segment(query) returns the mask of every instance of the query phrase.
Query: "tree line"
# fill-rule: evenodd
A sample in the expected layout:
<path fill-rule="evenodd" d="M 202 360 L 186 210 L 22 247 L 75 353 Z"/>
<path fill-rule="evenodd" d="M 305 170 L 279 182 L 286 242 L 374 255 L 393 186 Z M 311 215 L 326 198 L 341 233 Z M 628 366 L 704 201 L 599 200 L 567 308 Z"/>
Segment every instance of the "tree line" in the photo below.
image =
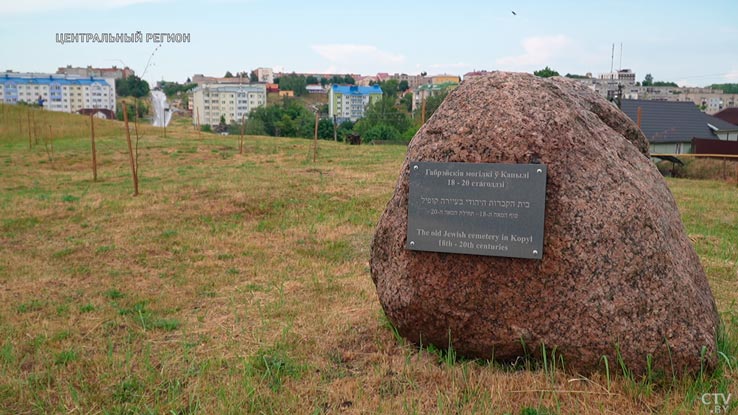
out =
<path fill-rule="evenodd" d="M 335 136 L 340 141 L 345 141 L 348 136 L 354 134 L 361 135 L 363 142 L 380 141 L 409 142 L 421 125 L 422 116 L 420 112 L 422 108 L 412 111 L 412 94 L 401 95 L 402 89 L 399 82 L 394 79 L 379 83 L 383 93 L 382 97 L 368 105 L 364 113 L 364 117 L 355 122 L 345 121 L 335 126 Z M 250 112 L 244 131 L 250 135 L 260 135 L 290 137 L 312 137 L 314 133 L 315 114 L 294 98 L 284 97 L 281 103 L 257 108 Z M 329 117 L 327 103 L 318 108 L 318 138 L 332 140 L 334 136 L 334 120 Z M 427 98 L 425 107 L 427 120 L 445 99 L 447 92 Z M 241 124 L 235 121 L 229 126 L 222 125 L 223 131 L 228 130 L 230 134 L 240 134 Z"/>

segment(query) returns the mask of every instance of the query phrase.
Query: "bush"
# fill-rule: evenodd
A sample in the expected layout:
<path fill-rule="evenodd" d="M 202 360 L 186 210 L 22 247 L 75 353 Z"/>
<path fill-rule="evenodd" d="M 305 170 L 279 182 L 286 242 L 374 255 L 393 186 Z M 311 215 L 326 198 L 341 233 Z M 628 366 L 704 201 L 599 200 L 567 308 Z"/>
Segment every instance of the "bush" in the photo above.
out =
<path fill-rule="evenodd" d="M 362 140 L 366 142 L 377 141 L 382 141 L 397 140 L 401 138 L 400 133 L 394 127 L 384 124 L 377 124 L 368 128 L 362 137 Z"/>

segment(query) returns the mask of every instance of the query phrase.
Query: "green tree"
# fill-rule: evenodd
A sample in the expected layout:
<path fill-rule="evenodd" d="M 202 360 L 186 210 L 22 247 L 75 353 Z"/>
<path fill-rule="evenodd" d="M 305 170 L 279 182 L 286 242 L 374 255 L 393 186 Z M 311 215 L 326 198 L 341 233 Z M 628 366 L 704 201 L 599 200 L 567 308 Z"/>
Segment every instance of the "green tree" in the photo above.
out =
<path fill-rule="evenodd" d="M 318 126 L 318 137 L 322 139 L 333 139 L 333 122 L 328 119 L 320 119 Z"/>
<path fill-rule="evenodd" d="M 678 84 L 674 83 L 676 82 L 666 81 L 654 81 L 652 85 L 656 87 L 678 87 Z"/>
<path fill-rule="evenodd" d="M 729 94 L 738 94 L 738 83 L 726 83 L 724 84 L 713 84 L 709 86 L 710 88 L 722 90 L 724 93 Z"/>
<path fill-rule="evenodd" d="M 426 99 L 426 114 L 425 119 L 428 120 L 435 112 L 440 106 L 445 99 L 448 94 L 448 89 L 438 94 L 431 96 Z M 416 108 L 416 120 L 422 117 L 419 111 L 422 111 L 422 107 Z"/>
<path fill-rule="evenodd" d="M 279 79 L 279 86 L 280 90 L 292 90 L 296 96 L 301 96 L 307 94 L 306 85 L 306 80 L 304 76 L 293 73 L 292 74 L 284 76 Z"/>
<path fill-rule="evenodd" d="M 401 135 L 400 132 L 393 127 L 386 124 L 381 123 L 371 126 L 362 136 L 362 140 L 366 142 L 379 141 L 395 140 L 399 139 Z"/>
<path fill-rule="evenodd" d="M 176 82 L 169 82 L 163 81 L 161 85 L 162 91 L 169 97 L 182 94 L 187 92 L 196 87 L 198 85 L 193 83 L 180 84 Z"/>
<path fill-rule="evenodd" d="M 354 130 L 363 136 L 371 127 L 380 124 L 384 124 L 393 128 L 397 131 L 405 131 L 411 125 L 411 121 L 408 115 L 395 106 L 396 98 L 389 96 L 383 96 L 382 98 L 371 104 L 366 109 L 363 118 L 354 126 Z"/>
<path fill-rule="evenodd" d="M 558 72 L 546 66 L 545 68 L 537 71 L 533 71 L 533 75 L 545 78 L 556 76 L 560 76 Z"/>
<path fill-rule="evenodd" d="M 399 84 L 399 91 L 404 92 L 408 90 L 409 88 L 409 84 L 407 80 L 401 80 Z"/>
<path fill-rule="evenodd" d="M 648 75 L 647 73 L 641 85 L 644 86 L 652 86 L 653 84 L 653 76 L 649 73 Z"/>
<path fill-rule="evenodd" d="M 232 73 L 229 71 L 227 71 L 224 76 L 224 78 L 232 78 L 234 77 Z"/>
<path fill-rule="evenodd" d="M 351 121 L 349 120 L 343 121 L 345 122 L 340 123 L 337 129 L 337 136 L 339 141 L 346 141 L 346 136 L 353 133 L 353 129 L 355 124 Z"/>
<path fill-rule="evenodd" d="M 349 75 L 347 75 L 349 74 L 345 75 L 344 80 L 345 83 L 350 85 L 354 85 L 355 83 L 355 79 Z"/>
<path fill-rule="evenodd" d="M 380 82 L 380 86 L 382 90 L 385 97 L 396 97 L 399 89 L 399 81 L 392 79 L 382 82 Z"/>
<path fill-rule="evenodd" d="M 258 76 L 256 70 L 252 70 L 249 75 L 249 79 L 251 83 L 254 83 L 259 82 Z"/>
<path fill-rule="evenodd" d="M 400 105 L 403 110 L 409 114 L 412 110 L 413 94 L 409 93 L 405 93 L 400 100 Z"/>
<path fill-rule="evenodd" d="M 150 91 L 149 83 L 134 75 L 131 75 L 124 79 L 117 79 L 115 83 L 116 87 L 116 95 L 121 97 L 130 96 L 140 98 L 148 95 Z"/>
<path fill-rule="evenodd" d="M 306 83 L 309 84 L 318 84 L 319 82 L 318 78 L 312 75 L 311 75 L 306 78 Z"/>

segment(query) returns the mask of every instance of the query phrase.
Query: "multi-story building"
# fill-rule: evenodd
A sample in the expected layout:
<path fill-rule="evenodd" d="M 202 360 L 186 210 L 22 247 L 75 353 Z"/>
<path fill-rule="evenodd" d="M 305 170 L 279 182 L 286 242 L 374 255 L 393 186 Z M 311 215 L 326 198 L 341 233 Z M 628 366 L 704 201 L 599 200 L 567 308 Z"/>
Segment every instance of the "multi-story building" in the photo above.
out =
<path fill-rule="evenodd" d="M 442 74 L 443 75 L 438 75 L 431 77 L 431 83 L 434 84 L 439 84 L 454 83 L 458 84 L 461 80 L 459 76 L 458 75 L 454 75 Z"/>
<path fill-rule="evenodd" d="M 7 72 L 0 75 L 0 102 L 8 104 L 15 104 L 20 102 L 41 104 L 47 110 L 73 113 L 83 109 L 107 109 L 114 112 L 116 108 L 115 84 L 113 79 L 107 78 L 81 77 L 70 75 L 58 75 L 52 74 Z"/>
<path fill-rule="evenodd" d="M 81 77 L 94 77 L 118 79 L 124 79 L 135 74 L 134 70 L 130 69 L 129 67 L 119 68 L 115 65 L 109 68 L 94 68 L 90 65 L 85 68 L 81 67 L 72 67 L 70 64 L 65 67 L 61 67 L 57 69 L 56 74 L 73 75 Z"/>
<path fill-rule="evenodd" d="M 672 87 L 635 86 L 627 88 L 624 97 L 630 99 L 653 100 L 676 102 L 692 102 L 707 114 L 714 114 L 726 108 L 738 107 L 738 94 L 726 94 L 722 90 L 709 88 L 683 87 Z"/>
<path fill-rule="evenodd" d="M 372 103 L 381 99 L 383 92 L 379 85 L 367 86 L 342 86 L 333 84 L 329 89 L 329 117 L 335 117 L 338 123 L 348 120 L 353 122 L 363 117 L 366 107 Z"/>
<path fill-rule="evenodd" d="M 448 83 L 436 84 L 430 84 L 422 85 L 414 89 L 413 91 L 412 110 L 414 111 L 422 106 L 422 102 L 433 96 L 435 96 L 454 89 L 460 84 L 457 82 L 446 82 Z"/>
<path fill-rule="evenodd" d="M 596 78 L 589 76 L 582 78 L 572 78 L 576 81 L 587 84 L 589 88 L 604 97 L 610 99 L 621 93 L 625 95 L 629 89 L 635 86 L 636 74 L 629 69 L 622 69 L 615 72 L 605 73 Z"/>
<path fill-rule="evenodd" d="M 418 88 L 418 86 L 427 84 L 431 83 L 431 78 L 421 75 L 408 75 L 403 73 L 401 74 L 395 73 L 394 75 L 390 75 L 389 79 L 397 80 L 399 82 L 406 81 L 410 89 Z"/>
<path fill-rule="evenodd" d="M 270 83 L 274 83 L 274 74 L 272 68 L 264 68 L 260 67 L 260 68 L 255 69 L 258 80 L 258 82 Z"/>
<path fill-rule="evenodd" d="M 244 84 L 240 85 L 220 84 L 203 84 L 193 89 L 193 125 L 218 125 L 222 115 L 227 123 L 240 122 L 244 116 L 248 117 L 251 110 L 266 105 L 266 84 Z"/>
<path fill-rule="evenodd" d="M 202 74 L 194 74 L 191 79 L 191 82 L 199 85 L 210 84 L 248 84 L 249 80 L 248 76 L 244 77 L 239 76 L 227 77 L 214 77 L 206 76 Z"/>
<path fill-rule="evenodd" d="M 599 79 L 602 80 L 611 80 L 620 81 L 624 85 L 634 85 L 636 82 L 636 74 L 629 69 L 621 69 L 615 72 L 600 74 Z"/>

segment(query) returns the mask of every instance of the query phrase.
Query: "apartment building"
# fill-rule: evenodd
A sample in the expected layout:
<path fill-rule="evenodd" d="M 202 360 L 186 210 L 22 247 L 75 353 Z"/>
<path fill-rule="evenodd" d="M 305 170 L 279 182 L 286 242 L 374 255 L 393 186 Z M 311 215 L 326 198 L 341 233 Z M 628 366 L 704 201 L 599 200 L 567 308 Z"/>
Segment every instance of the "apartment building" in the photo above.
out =
<path fill-rule="evenodd" d="M 192 97 L 193 109 L 193 124 L 206 125 L 218 125 L 222 115 L 228 125 L 233 122 L 240 122 L 243 117 L 248 117 L 251 110 L 266 105 L 266 84 L 244 84 L 240 85 L 224 84 L 204 84 L 194 88 Z"/>
<path fill-rule="evenodd" d="M 108 68 L 93 68 L 92 66 L 82 67 L 72 67 L 70 64 L 65 67 L 59 67 L 56 72 L 56 74 L 67 75 L 72 75 L 82 77 L 94 77 L 118 79 L 124 79 L 135 74 L 134 70 L 130 69 L 129 67 L 119 68 L 115 65 Z"/>
<path fill-rule="evenodd" d="M 116 108 L 115 81 L 110 78 L 82 77 L 70 75 L 7 72 L 0 75 L 0 103 L 13 104 L 20 102 L 39 104 L 46 110 L 72 113 L 84 109 L 107 109 L 114 112 Z"/>
<path fill-rule="evenodd" d="M 628 89 L 634 88 L 636 81 L 636 74 L 629 69 L 622 69 L 617 71 L 601 74 L 596 78 L 592 77 L 588 73 L 586 78 L 574 78 L 573 80 L 586 84 L 591 89 L 603 97 L 609 99 L 611 99 L 622 92 L 625 95 Z"/>
<path fill-rule="evenodd" d="M 395 73 L 394 75 L 390 75 L 389 79 L 397 80 L 398 82 L 407 81 L 409 88 L 413 89 L 423 85 L 431 83 L 431 78 L 421 75 L 412 75 Z"/>
<path fill-rule="evenodd" d="M 258 82 L 269 83 L 274 83 L 274 74 L 272 68 L 268 68 L 260 67 L 255 70 L 258 80 Z"/>
<path fill-rule="evenodd" d="M 329 90 L 329 117 L 335 117 L 338 123 L 348 120 L 354 122 L 363 117 L 366 107 L 372 103 L 381 99 L 383 92 L 379 85 L 367 86 L 343 86 L 333 84 Z"/>
<path fill-rule="evenodd" d="M 727 108 L 738 107 L 738 94 L 726 94 L 722 90 L 709 88 L 685 87 L 672 87 L 635 86 L 625 89 L 624 97 L 628 99 L 653 100 L 675 102 L 692 102 L 707 114 L 713 114 Z"/>
<path fill-rule="evenodd" d="M 431 83 L 434 84 L 440 85 L 441 84 L 454 83 L 459 84 L 461 81 L 460 77 L 457 75 L 441 74 L 443 75 L 439 75 L 433 76 L 431 78 Z"/>

